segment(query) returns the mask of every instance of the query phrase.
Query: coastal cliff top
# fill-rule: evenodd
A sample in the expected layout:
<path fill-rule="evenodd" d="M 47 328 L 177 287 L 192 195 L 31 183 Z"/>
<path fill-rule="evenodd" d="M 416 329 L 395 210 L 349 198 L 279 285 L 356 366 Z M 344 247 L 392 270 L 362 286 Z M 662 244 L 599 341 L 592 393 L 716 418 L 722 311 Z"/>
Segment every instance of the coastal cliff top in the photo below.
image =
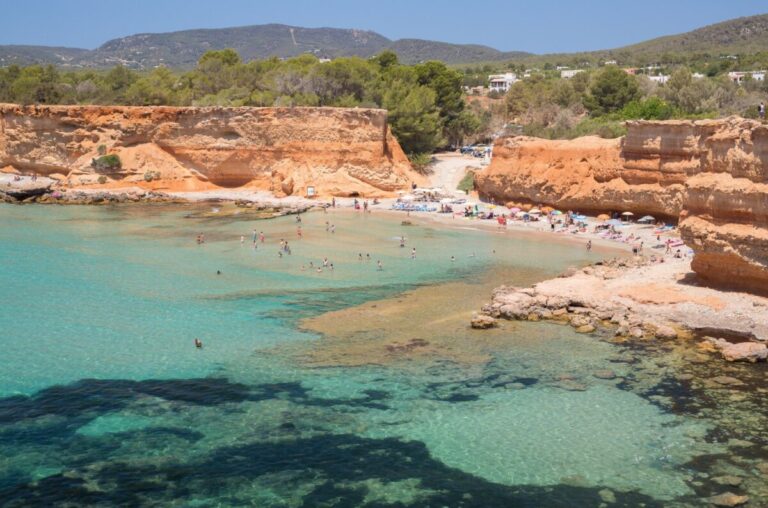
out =
<path fill-rule="evenodd" d="M 320 106 L 274 107 L 239 106 L 235 107 L 217 106 L 140 106 L 118 105 L 60 105 L 38 104 L 25 105 L 10 103 L 0 103 L 0 113 L 8 113 L 27 114 L 46 111 L 55 112 L 80 111 L 112 111 L 116 110 L 139 111 L 186 112 L 192 111 L 197 112 L 214 112 L 218 111 L 237 112 L 260 111 L 295 112 L 317 111 L 330 112 L 355 112 L 359 114 L 387 114 L 387 110 L 379 108 L 340 107 Z"/>

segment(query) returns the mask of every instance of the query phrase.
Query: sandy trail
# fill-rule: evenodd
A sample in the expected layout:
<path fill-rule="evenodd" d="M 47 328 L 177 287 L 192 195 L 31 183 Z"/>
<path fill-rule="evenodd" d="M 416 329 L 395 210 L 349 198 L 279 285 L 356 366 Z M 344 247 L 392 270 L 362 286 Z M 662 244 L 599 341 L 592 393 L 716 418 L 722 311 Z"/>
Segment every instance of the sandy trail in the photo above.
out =
<path fill-rule="evenodd" d="M 429 185 L 432 187 L 444 188 L 448 192 L 456 191 L 459 183 L 464 176 L 468 167 L 480 168 L 480 159 L 469 156 L 465 156 L 455 152 L 444 152 L 433 155 L 436 160 L 431 166 L 433 172 L 429 177 Z"/>

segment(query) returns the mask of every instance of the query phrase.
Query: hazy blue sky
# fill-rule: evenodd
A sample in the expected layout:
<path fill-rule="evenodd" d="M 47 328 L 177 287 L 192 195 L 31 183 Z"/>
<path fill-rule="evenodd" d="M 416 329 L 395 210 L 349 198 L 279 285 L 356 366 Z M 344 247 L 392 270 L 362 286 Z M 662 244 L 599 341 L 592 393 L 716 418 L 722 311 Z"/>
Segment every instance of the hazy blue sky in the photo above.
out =
<path fill-rule="evenodd" d="M 93 48 L 112 38 L 143 32 L 161 32 L 197 28 L 211 28 L 270 23 L 280 23 L 310 27 L 358 28 L 376 31 L 389 38 L 418 38 L 460 43 L 480 43 L 504 50 L 522 50 L 540 53 L 612 48 L 663 35 L 678 33 L 731 18 L 768 12 L 768 0 L 529 0 L 525 1 L 503 0 L 454 1 L 450 0 L 250 0 L 132 0 L 117 2 L 110 0 L 0 0 L 1 19 L 0 44 L 36 44 Z"/>

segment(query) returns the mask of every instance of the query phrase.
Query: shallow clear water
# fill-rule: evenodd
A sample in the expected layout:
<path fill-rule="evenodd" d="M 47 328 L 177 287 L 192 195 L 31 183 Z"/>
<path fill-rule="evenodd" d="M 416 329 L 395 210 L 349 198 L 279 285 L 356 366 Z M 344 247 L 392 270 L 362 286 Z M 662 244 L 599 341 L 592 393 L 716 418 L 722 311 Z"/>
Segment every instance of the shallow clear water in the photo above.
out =
<path fill-rule="evenodd" d="M 649 505 L 692 496 L 690 461 L 703 454 L 700 441 L 713 425 L 707 420 L 667 410 L 624 382 L 633 367 L 616 359 L 625 350 L 557 325 L 520 323 L 481 333 L 450 321 L 452 314 L 477 308 L 495 284 L 528 284 L 600 256 L 572 244 L 510 234 L 401 225 L 398 218 L 315 212 L 303 215 L 301 240 L 294 217 L 248 222 L 235 217 L 185 218 L 200 207 L 84 207 L 0 206 L 0 351 L 0 498 L 13 505 L 172 503 L 182 505 L 333 506 L 567 506 L 600 504 L 599 489 L 612 488 L 620 505 Z M 343 310 L 380 300 L 382 313 L 392 299 L 417 288 L 391 323 L 348 335 L 321 337 L 301 326 L 301 320 L 336 310 L 340 320 L 351 319 Z M 414 338 L 402 326 L 402 312 L 434 350 L 416 357 L 376 352 L 377 361 L 333 364 L 339 350 L 358 356 L 394 340 Z M 583 385 L 581 392 L 562 389 L 563 375 Z M 251 247 L 252 229 L 265 232 L 267 243 Z M 615 369 L 617 380 L 596 379 L 594 370 Z M 278 257 L 279 239 L 288 239 L 293 253 Z M 456 295 L 447 303 L 428 297 L 443 291 Z M 326 256 L 335 270 L 314 271 Z M 192 347 L 195 336 L 205 341 L 203 351 Z M 207 235 L 205 245 L 194 242 L 200 231 Z M 325 231 L 325 220 L 337 226 L 334 234 Z M 306 359 L 324 357 L 322 369 Z M 399 248 L 400 235 L 407 236 L 407 248 Z"/>

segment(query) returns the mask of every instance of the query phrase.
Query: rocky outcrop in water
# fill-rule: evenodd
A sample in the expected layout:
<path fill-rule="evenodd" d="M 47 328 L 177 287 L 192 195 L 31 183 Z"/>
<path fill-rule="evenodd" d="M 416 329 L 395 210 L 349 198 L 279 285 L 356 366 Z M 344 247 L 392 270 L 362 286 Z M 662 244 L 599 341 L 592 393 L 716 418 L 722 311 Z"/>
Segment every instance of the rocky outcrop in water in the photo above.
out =
<path fill-rule="evenodd" d="M 563 209 L 599 212 L 630 210 L 636 214 L 679 219 L 682 237 L 695 253 L 692 269 L 708 283 L 768 294 L 768 127 L 755 121 L 732 117 L 718 120 L 684 121 L 636 121 L 627 123 L 627 136 L 618 140 L 607 140 L 591 137 L 567 141 L 555 141 L 521 137 L 505 138 L 497 140 L 491 165 L 477 174 L 476 180 L 479 192 L 500 202 L 519 201 L 548 204 Z"/>
<path fill-rule="evenodd" d="M 498 319 L 536 321 L 547 320 L 569 325 L 578 333 L 599 333 L 615 337 L 620 342 L 629 339 L 651 339 L 668 340 L 702 338 L 701 344 L 713 352 L 718 351 L 726 361 L 759 362 L 768 359 L 768 312 L 768 298 L 740 293 L 725 293 L 708 288 L 689 285 L 681 282 L 682 277 L 690 268 L 686 260 L 655 262 L 643 257 L 607 260 L 579 270 L 570 270 L 561 277 L 541 282 L 531 287 L 514 287 L 502 286 L 494 290 L 491 302 L 483 306 L 481 314 L 473 315 L 471 324 Z"/>
<path fill-rule="evenodd" d="M 350 108 L 202 108 L 95 106 L 21 106 L 0 104 L 0 167 L 46 176 L 75 185 L 99 184 L 116 186 L 127 184 L 172 191 L 201 190 L 219 187 L 242 187 L 270 191 L 278 195 L 305 195 L 310 186 L 319 194 L 383 196 L 408 187 L 417 176 L 388 128 L 387 113 L 383 110 Z M 109 154 L 118 155 L 121 164 L 94 164 L 94 160 Z"/>

